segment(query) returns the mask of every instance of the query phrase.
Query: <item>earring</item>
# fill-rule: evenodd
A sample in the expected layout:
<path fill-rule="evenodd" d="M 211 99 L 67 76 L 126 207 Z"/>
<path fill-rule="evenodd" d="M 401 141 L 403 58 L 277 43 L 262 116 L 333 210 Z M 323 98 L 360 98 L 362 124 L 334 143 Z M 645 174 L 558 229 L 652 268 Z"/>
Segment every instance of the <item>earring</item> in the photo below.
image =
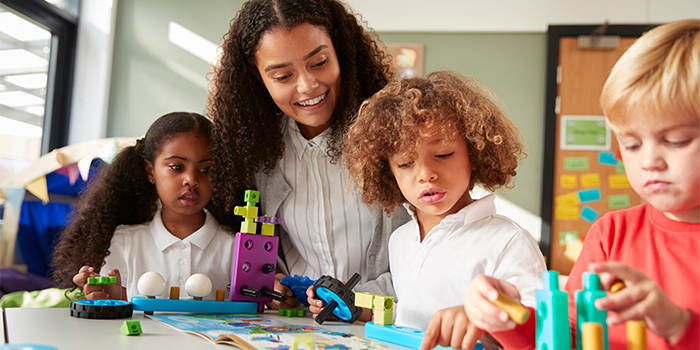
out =
<path fill-rule="evenodd" d="M 149 182 L 152 184 L 156 183 L 155 182 L 153 178 L 149 178 Z"/>

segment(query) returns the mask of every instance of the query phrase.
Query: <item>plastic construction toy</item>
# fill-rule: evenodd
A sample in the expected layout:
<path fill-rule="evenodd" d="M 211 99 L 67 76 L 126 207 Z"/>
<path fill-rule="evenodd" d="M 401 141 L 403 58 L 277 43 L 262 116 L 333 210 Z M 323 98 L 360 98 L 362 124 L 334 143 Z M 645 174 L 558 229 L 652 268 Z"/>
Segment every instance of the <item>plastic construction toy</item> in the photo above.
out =
<path fill-rule="evenodd" d="M 291 289 L 294 297 L 305 306 L 310 306 L 307 300 L 306 290 L 316 282 L 305 275 L 303 278 L 298 275 L 291 276 L 287 275 L 280 280 L 280 284 L 281 283 Z"/>
<path fill-rule="evenodd" d="M 306 310 L 302 309 L 292 308 L 284 308 L 278 310 L 278 315 L 280 316 L 295 317 L 305 317 L 306 313 Z"/>
<path fill-rule="evenodd" d="M 141 326 L 139 321 L 135 320 L 126 320 L 128 321 L 124 321 L 124 322 L 120 328 L 120 332 L 123 334 L 128 336 L 133 335 L 138 335 L 142 334 L 142 331 Z"/>
<path fill-rule="evenodd" d="M 520 325 L 525 324 L 528 319 L 530 315 L 530 311 L 526 308 L 502 292 L 500 290 L 499 293 L 498 300 L 492 301 L 493 304 L 505 311 L 513 321 Z"/>
<path fill-rule="evenodd" d="M 603 325 L 597 322 L 584 322 L 582 325 L 582 350 L 602 350 L 606 347 L 603 335 Z"/>
<path fill-rule="evenodd" d="M 316 316 L 315 320 L 321 325 L 331 313 L 345 322 L 352 323 L 362 314 L 362 308 L 354 305 L 354 294 L 351 289 L 360 281 L 361 277 L 357 272 L 345 284 L 330 276 L 322 276 L 316 281 L 313 287 L 313 292 L 318 298 L 324 302 L 324 309 Z"/>
<path fill-rule="evenodd" d="M 571 350 L 571 345 L 570 328 L 568 314 L 568 294 L 559 289 L 559 274 L 555 271 L 547 271 L 542 273 L 543 289 L 535 292 L 537 301 L 536 316 L 536 349 L 561 350 Z"/>
<path fill-rule="evenodd" d="M 379 295 L 363 292 L 355 293 L 355 306 L 363 308 L 369 308 L 373 310 L 373 323 L 376 325 L 389 325 L 393 324 L 393 314 L 394 298 L 392 297 Z"/>
<path fill-rule="evenodd" d="M 72 301 L 70 307 L 71 316 L 76 318 L 99 319 L 117 319 L 131 317 L 133 313 L 134 308 L 133 304 L 126 301 L 105 299 L 95 299 L 91 300 L 80 300 Z"/>
<path fill-rule="evenodd" d="M 116 284 L 117 280 L 116 276 L 101 276 L 99 277 L 89 277 L 87 280 L 87 284 L 94 285 L 107 285 Z"/>
<path fill-rule="evenodd" d="M 367 322 L 365 325 L 365 335 L 366 337 L 391 343 L 414 349 L 419 349 L 425 335 L 425 331 L 413 328 L 394 325 L 377 325 L 373 322 Z M 480 343 L 477 343 L 473 350 L 482 350 L 484 346 Z M 433 349 L 444 350 L 453 350 L 452 348 L 438 346 Z"/>
<path fill-rule="evenodd" d="M 256 235 L 256 221 L 263 223 L 263 232 L 269 234 L 274 232 L 274 226 L 272 230 L 264 225 L 280 224 L 283 220 L 270 216 L 257 217 L 258 209 L 255 205 L 259 200 L 259 191 L 246 190 L 244 198 L 248 206 L 234 208 L 234 214 L 245 217 L 241 225 L 241 231 L 236 233 L 229 298 L 231 301 L 250 302 L 256 302 L 258 306 L 257 310 L 261 314 L 264 310 L 264 303 L 270 302 L 274 299 L 282 302 L 286 300 L 286 296 L 274 290 L 274 286 L 279 238 L 272 235 Z"/>
<path fill-rule="evenodd" d="M 58 350 L 55 347 L 46 345 L 36 344 L 28 344 L 23 343 L 19 344 L 4 344 L 0 345 L 0 350 L 20 350 L 18 349 L 25 350 Z"/>
<path fill-rule="evenodd" d="M 138 290 L 140 294 L 145 295 L 145 297 L 132 297 L 133 309 L 141 311 L 148 314 L 154 311 L 183 312 L 212 313 L 230 313 L 253 314 L 257 312 L 258 304 L 247 302 L 234 302 L 224 301 L 220 298 L 221 301 L 200 300 L 210 294 L 212 287 L 210 279 L 206 276 L 202 274 L 194 274 L 187 280 L 185 288 L 188 295 L 192 296 L 192 300 L 179 300 L 179 287 L 171 287 L 170 299 L 156 299 L 156 297 L 162 295 L 165 289 L 165 282 L 162 276 L 155 272 L 147 272 L 140 277 L 137 283 Z M 217 295 L 222 295 L 223 290 L 217 290 Z"/>
<path fill-rule="evenodd" d="M 582 341 L 583 323 L 588 322 L 596 322 L 601 324 L 603 329 L 602 331 L 603 335 L 604 350 L 608 350 L 608 328 L 606 323 L 607 315 L 607 310 L 598 310 L 594 305 L 595 300 L 605 297 L 608 294 L 603 290 L 601 290 L 600 280 L 598 275 L 593 273 L 582 273 L 584 291 L 575 291 L 577 315 L 577 327 L 576 332 L 577 350 L 583 350 Z"/>

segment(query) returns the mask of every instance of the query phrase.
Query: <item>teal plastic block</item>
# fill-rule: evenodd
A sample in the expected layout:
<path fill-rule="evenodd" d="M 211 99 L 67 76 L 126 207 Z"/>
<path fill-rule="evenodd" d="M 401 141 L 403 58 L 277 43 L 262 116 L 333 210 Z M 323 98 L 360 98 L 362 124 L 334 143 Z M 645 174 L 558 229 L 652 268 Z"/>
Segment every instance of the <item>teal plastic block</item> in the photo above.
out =
<path fill-rule="evenodd" d="M 571 350 L 571 345 L 570 328 L 568 314 L 568 295 L 559 289 L 559 274 L 555 271 L 547 271 L 542 273 L 543 289 L 536 291 L 537 308 L 536 327 L 536 348 L 542 350 Z"/>
<path fill-rule="evenodd" d="M 398 326 L 394 324 L 390 325 L 377 325 L 372 322 L 365 322 L 365 336 L 374 339 L 399 345 L 413 349 L 419 349 L 421 343 L 422 343 L 425 332 L 418 329 L 408 327 Z M 437 346 L 436 345 L 435 350 L 454 350 L 453 348 Z M 481 343 L 477 343 L 473 350 L 483 350 L 483 347 Z"/>
<path fill-rule="evenodd" d="M 182 300 L 160 299 L 151 299 L 143 297 L 132 297 L 131 301 L 133 305 L 133 309 L 139 311 L 157 311 L 180 312 L 189 312 L 204 313 L 223 314 L 227 313 L 256 314 L 259 305 L 255 302 L 220 301 L 206 300 Z"/>
<path fill-rule="evenodd" d="M 584 290 L 575 292 L 577 315 L 576 342 L 577 350 L 582 350 L 582 331 L 584 322 L 597 322 L 602 324 L 603 328 L 603 334 L 604 350 L 608 350 L 608 328 L 606 323 L 607 315 L 607 310 L 598 310 L 594 305 L 595 300 L 605 297 L 608 294 L 603 290 L 601 290 L 600 280 L 598 275 L 593 273 L 582 273 Z"/>
<path fill-rule="evenodd" d="M 126 320 L 122 325 L 120 329 L 120 332 L 125 335 L 138 335 L 142 334 L 142 331 L 141 326 L 139 321 L 135 320 Z"/>

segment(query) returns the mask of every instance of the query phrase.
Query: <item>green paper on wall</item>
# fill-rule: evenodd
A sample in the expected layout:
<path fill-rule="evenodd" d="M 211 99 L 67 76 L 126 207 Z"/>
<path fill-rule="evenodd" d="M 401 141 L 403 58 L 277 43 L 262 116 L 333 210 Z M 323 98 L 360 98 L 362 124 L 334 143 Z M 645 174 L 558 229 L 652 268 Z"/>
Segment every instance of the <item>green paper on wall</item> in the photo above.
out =
<path fill-rule="evenodd" d="M 588 162 L 588 158 L 586 157 L 566 157 L 564 160 L 564 169 L 567 170 L 587 170 L 589 167 Z"/>
<path fill-rule="evenodd" d="M 559 241 L 560 245 L 564 245 L 572 243 L 579 241 L 579 235 L 578 231 L 567 231 L 563 232 L 559 232 Z"/>
<path fill-rule="evenodd" d="M 624 165 L 622 161 L 619 161 L 616 166 L 616 173 L 621 174 L 625 173 L 625 169 Z"/>
<path fill-rule="evenodd" d="M 630 199 L 629 195 L 625 194 L 621 194 L 619 195 L 609 195 L 608 198 L 608 205 L 610 209 L 614 209 L 629 208 L 630 206 Z"/>

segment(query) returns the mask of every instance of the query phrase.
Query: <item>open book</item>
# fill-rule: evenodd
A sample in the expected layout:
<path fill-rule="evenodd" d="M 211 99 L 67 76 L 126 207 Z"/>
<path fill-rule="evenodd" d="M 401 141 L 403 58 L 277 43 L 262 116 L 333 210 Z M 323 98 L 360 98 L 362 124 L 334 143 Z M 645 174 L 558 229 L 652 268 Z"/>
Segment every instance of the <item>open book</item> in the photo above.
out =
<path fill-rule="evenodd" d="M 248 350 L 272 350 L 291 349 L 295 338 L 301 336 L 314 338 L 315 345 L 320 349 L 333 350 L 359 350 L 363 349 L 386 350 L 391 349 L 381 344 L 350 333 L 334 332 L 319 327 L 304 325 L 295 325 L 257 315 L 241 315 L 223 314 L 191 315 L 158 314 L 145 316 L 159 323 L 170 326 L 184 332 L 197 335 L 218 344 L 225 344 Z"/>

